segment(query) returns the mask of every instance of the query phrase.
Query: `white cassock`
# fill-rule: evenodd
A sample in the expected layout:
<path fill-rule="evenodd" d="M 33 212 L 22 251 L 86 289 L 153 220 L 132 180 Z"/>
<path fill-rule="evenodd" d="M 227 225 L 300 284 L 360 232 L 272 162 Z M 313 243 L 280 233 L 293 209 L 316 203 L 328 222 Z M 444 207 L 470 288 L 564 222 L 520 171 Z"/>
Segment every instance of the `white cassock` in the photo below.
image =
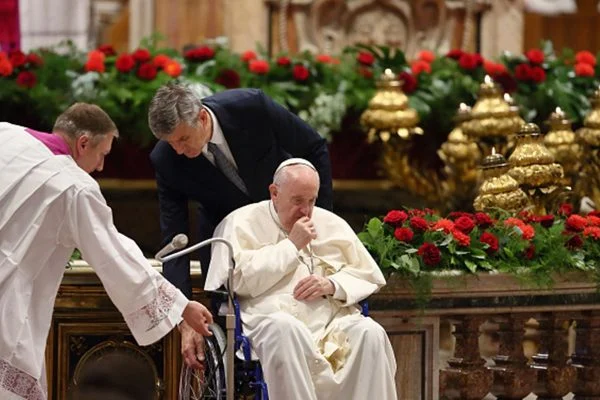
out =
<path fill-rule="evenodd" d="M 188 302 L 185 296 L 151 267 L 135 243 L 118 232 L 113 224 L 112 214 L 101 193 L 97 182 L 78 166 L 70 156 L 53 154 L 46 146 L 26 132 L 25 128 L 6 123 L 0 123 L 0 241 L 0 400 L 17 399 L 37 400 L 46 398 L 46 377 L 42 376 L 46 341 L 51 321 L 55 298 L 66 267 L 74 248 L 80 249 L 84 258 L 93 266 L 111 299 L 123 316 L 139 345 L 148 345 L 162 338 L 181 320 L 181 315 Z"/>
<path fill-rule="evenodd" d="M 318 236 L 307 248 L 299 252 L 283 231 L 270 200 L 239 208 L 226 217 L 216 229 L 214 236 L 230 240 L 234 248 L 236 265 L 234 276 L 234 289 L 240 301 L 244 331 L 261 361 L 270 398 L 276 400 L 303 399 L 369 399 L 388 400 L 397 398 L 395 384 L 396 364 L 393 351 L 384 329 L 370 318 L 363 316 L 357 304 L 386 284 L 385 280 L 376 263 L 345 221 L 329 211 L 315 207 L 312 217 Z M 336 294 L 311 301 L 294 300 L 293 291 L 299 281 L 310 274 L 313 267 L 313 273 L 328 277 L 336 286 Z M 205 290 L 214 290 L 226 283 L 229 256 L 225 245 L 214 243 L 212 251 L 213 256 L 205 285 Z"/>

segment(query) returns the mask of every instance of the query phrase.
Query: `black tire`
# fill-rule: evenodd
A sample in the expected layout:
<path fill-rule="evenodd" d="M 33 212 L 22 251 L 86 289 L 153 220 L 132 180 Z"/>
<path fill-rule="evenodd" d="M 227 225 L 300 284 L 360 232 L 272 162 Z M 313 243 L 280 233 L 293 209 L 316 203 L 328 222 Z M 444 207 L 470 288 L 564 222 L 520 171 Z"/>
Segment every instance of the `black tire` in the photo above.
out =
<path fill-rule="evenodd" d="M 224 400 L 226 397 L 226 385 L 224 361 L 224 345 L 219 343 L 223 335 L 222 331 L 217 325 L 210 328 L 214 335 L 205 338 L 205 367 L 204 371 L 199 371 L 188 367 L 183 363 L 180 376 L 179 395 L 179 400 Z"/>

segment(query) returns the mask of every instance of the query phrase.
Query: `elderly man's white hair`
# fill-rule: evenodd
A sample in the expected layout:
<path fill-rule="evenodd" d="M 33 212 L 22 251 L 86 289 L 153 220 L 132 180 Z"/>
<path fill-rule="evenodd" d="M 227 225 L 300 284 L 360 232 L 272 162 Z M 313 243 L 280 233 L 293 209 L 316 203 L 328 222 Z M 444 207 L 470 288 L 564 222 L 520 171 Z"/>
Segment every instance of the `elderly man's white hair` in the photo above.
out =
<path fill-rule="evenodd" d="M 281 173 L 283 169 L 289 166 L 299 165 L 303 165 L 308 167 L 312 169 L 313 171 L 317 172 L 317 171 L 313 164 L 309 161 L 305 159 L 301 158 L 291 158 L 282 162 L 277 168 L 274 174 L 273 179 L 274 184 L 281 184 L 282 174 Z M 318 173 L 317 176 L 318 178 Z"/>

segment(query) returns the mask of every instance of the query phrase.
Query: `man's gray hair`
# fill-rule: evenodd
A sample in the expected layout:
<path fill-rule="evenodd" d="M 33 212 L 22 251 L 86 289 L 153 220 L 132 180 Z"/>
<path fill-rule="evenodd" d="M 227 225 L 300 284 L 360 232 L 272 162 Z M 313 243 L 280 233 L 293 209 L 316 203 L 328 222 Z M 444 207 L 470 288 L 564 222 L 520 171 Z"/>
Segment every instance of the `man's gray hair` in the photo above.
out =
<path fill-rule="evenodd" d="M 287 167 L 302 165 L 311 169 L 314 171 L 318 181 L 320 181 L 320 176 L 319 178 L 318 172 L 312 163 L 305 159 L 301 158 L 291 158 L 282 162 L 277 168 L 274 174 L 273 181 L 274 185 L 281 186 L 288 178 L 290 173 L 287 173 Z"/>
<path fill-rule="evenodd" d="M 149 127 L 156 138 L 161 139 L 171 134 L 181 122 L 190 126 L 195 127 L 198 121 L 198 115 L 202 107 L 202 103 L 198 95 L 189 87 L 185 85 L 171 82 L 159 88 L 150 103 L 148 118 Z"/>

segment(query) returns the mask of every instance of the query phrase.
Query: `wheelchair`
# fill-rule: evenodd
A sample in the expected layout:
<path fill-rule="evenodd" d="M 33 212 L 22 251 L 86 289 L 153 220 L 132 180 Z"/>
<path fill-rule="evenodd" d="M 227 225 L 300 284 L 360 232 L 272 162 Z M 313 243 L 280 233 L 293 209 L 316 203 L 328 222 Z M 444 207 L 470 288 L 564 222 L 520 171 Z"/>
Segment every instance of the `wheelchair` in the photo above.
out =
<path fill-rule="evenodd" d="M 213 335 L 205 338 L 205 370 L 194 370 L 183 363 L 181 367 L 178 400 L 206 400 L 211 399 L 224 400 L 243 399 L 268 400 L 267 386 L 264 380 L 261 366 L 258 359 L 253 358 L 249 339 L 243 334 L 240 306 L 235 294 L 227 291 L 210 292 L 213 296 L 213 309 L 219 310 L 224 299 L 228 305 L 225 321 L 227 333 L 217 324 L 211 324 L 210 329 Z M 228 274 L 228 287 L 232 287 L 233 272 L 235 265 L 233 258 L 233 249 L 230 243 L 222 238 L 214 238 L 203 241 L 183 250 L 165 257 L 161 252 L 172 251 L 187 246 L 187 237 L 177 245 L 168 245 L 155 256 L 157 260 L 164 262 L 194 251 L 204 246 L 217 242 L 225 244 L 228 248 L 231 261 Z M 366 300 L 360 302 L 362 314 L 368 316 L 368 304 Z"/>

